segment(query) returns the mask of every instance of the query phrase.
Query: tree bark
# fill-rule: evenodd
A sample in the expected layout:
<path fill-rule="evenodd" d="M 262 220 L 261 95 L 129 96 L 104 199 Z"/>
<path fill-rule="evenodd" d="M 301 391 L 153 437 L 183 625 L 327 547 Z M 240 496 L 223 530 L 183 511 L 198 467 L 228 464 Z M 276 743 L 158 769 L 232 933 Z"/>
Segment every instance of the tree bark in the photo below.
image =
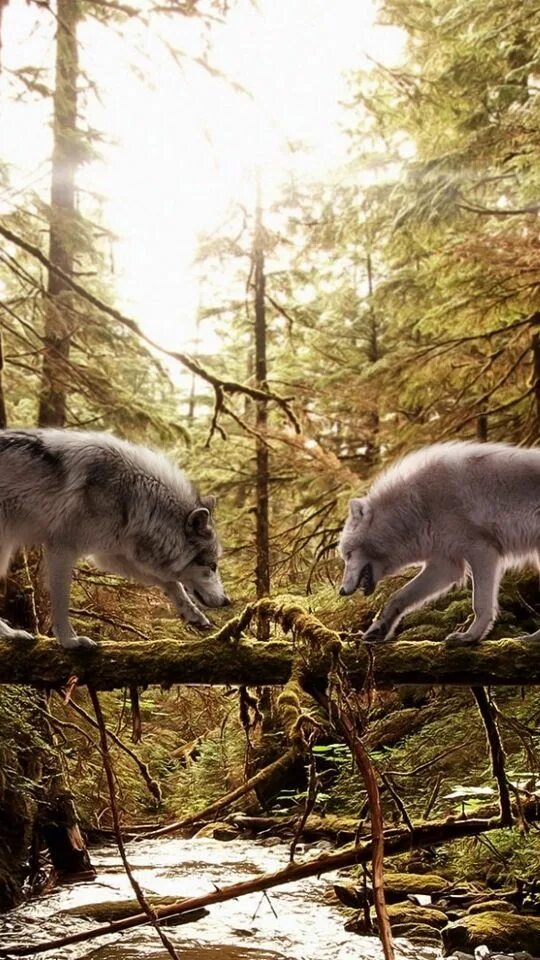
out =
<path fill-rule="evenodd" d="M 57 16 L 55 86 L 53 109 L 53 139 L 49 247 L 49 261 L 69 278 L 73 276 L 73 223 L 75 212 L 75 178 L 78 165 L 77 132 L 77 96 L 78 64 L 77 27 L 80 16 L 78 0 L 57 0 Z M 56 273 L 49 269 L 45 317 L 43 365 L 38 420 L 40 426 L 64 426 L 66 410 L 66 384 L 70 346 L 70 325 L 65 314 L 65 301 L 71 295 L 70 286 Z"/>

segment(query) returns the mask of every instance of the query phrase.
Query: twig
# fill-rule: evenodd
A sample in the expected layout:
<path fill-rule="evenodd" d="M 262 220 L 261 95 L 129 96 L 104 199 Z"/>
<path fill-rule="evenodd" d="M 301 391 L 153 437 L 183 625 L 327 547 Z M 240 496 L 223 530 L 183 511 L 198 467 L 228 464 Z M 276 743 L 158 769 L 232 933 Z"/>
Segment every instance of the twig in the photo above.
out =
<path fill-rule="evenodd" d="M 412 832 L 413 828 L 412 822 L 405 806 L 404 802 L 397 791 L 390 777 L 387 773 L 381 773 L 381 778 L 392 798 L 397 808 L 409 830 Z"/>
<path fill-rule="evenodd" d="M 293 864 L 297 845 L 307 820 L 313 810 L 317 796 L 318 782 L 315 759 L 311 745 L 311 739 L 310 737 L 309 748 L 309 757 L 308 780 L 304 810 L 295 830 L 290 846 L 289 859 Z"/>
<path fill-rule="evenodd" d="M 476 687 L 471 687 L 471 691 L 476 702 L 483 722 L 490 752 L 493 774 L 498 784 L 500 807 L 500 816 L 501 826 L 510 826 L 513 822 L 512 808 L 505 768 L 505 755 L 497 724 L 496 712 L 490 701 L 485 687 Z"/>
<path fill-rule="evenodd" d="M 89 687 L 89 692 L 99 730 L 100 740 L 104 766 L 108 787 L 114 830 L 118 848 L 126 874 L 141 908 L 156 931 L 162 943 L 172 960 L 179 960 L 178 954 L 169 939 L 160 927 L 156 912 L 146 899 L 144 894 L 130 867 L 127 857 L 121 829 L 117 804 L 113 769 L 109 751 L 107 731 L 98 695 L 93 688 Z"/>
<path fill-rule="evenodd" d="M 159 803 L 162 798 L 160 785 L 150 774 L 148 766 L 124 743 L 117 734 L 107 728 L 106 732 L 109 739 L 131 758 L 138 768 L 150 792 Z M 97 722 L 92 718 L 88 712 L 71 698 L 65 702 L 61 695 L 57 691 L 57 695 L 62 700 L 63 704 L 68 706 L 81 716 L 94 728 L 99 729 Z"/>
<path fill-rule="evenodd" d="M 443 777 L 442 773 L 438 772 L 435 783 L 428 799 L 423 815 L 423 819 L 427 820 L 438 798 Z"/>

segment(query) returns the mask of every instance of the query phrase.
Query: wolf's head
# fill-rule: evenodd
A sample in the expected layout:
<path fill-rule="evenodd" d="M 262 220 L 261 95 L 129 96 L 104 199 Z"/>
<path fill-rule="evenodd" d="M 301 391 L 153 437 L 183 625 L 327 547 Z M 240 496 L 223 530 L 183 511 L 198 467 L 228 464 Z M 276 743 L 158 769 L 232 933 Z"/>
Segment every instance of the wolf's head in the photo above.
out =
<path fill-rule="evenodd" d="M 392 554 L 384 548 L 383 538 L 378 533 L 373 507 L 367 498 L 353 498 L 349 504 L 349 513 L 340 537 L 339 550 L 345 565 L 340 591 L 340 595 L 350 595 L 360 586 L 366 595 L 370 595 L 381 578 L 394 572 L 395 564 Z"/>
<path fill-rule="evenodd" d="M 185 523 L 185 533 L 191 555 L 195 552 L 194 559 L 179 573 L 179 579 L 186 588 L 198 600 L 208 607 L 228 606 L 231 602 L 225 593 L 218 570 L 218 564 L 221 553 L 221 546 L 212 519 L 212 513 L 217 499 L 213 496 L 200 497 L 200 504 L 189 513 Z"/>

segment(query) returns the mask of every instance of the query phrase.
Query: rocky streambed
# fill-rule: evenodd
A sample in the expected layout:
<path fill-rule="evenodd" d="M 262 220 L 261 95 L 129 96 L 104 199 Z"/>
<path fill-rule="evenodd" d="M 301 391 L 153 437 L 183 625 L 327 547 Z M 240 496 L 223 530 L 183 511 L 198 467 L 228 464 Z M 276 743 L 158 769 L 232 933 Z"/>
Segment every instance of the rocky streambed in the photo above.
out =
<path fill-rule="evenodd" d="M 300 881 L 215 905 L 185 925 L 169 927 L 167 934 L 186 960 L 382 960 L 382 950 L 368 918 L 374 919 L 368 889 L 357 888 L 347 880 L 347 874 L 335 874 Z M 436 875 L 387 874 L 387 895 L 398 960 L 433 960 L 452 953 L 459 960 L 476 956 L 476 960 L 502 960 L 502 956 L 523 960 L 540 955 L 540 918 L 518 913 L 517 891 L 503 891 L 495 902 L 490 892 L 473 886 L 452 886 Z M 283 868 L 289 860 L 289 844 L 268 838 L 262 842 L 235 839 L 225 842 L 206 836 L 192 839 L 157 839 L 130 843 L 127 853 L 136 877 L 154 903 L 163 898 L 179 899 L 209 892 L 217 887 Z M 0 946 L 5 949 L 20 943 L 31 945 L 92 929 L 108 920 L 137 911 L 129 881 L 121 867 L 114 843 L 94 848 L 91 855 L 99 874 L 95 881 L 57 889 L 53 893 L 25 904 L 0 919 Z M 166 955 L 152 928 L 145 926 L 40 954 L 46 960 L 135 960 L 142 957 L 166 960 Z M 299 847 L 297 858 L 316 858 L 331 845 L 324 841 Z"/>
<path fill-rule="evenodd" d="M 452 883 L 437 875 L 387 872 L 385 876 L 385 890 L 389 916 L 394 935 L 406 937 L 415 942 L 440 947 L 446 957 L 458 951 L 473 956 L 475 951 L 482 950 L 484 958 L 494 954 L 513 956 L 517 950 L 523 957 L 540 955 L 540 903 L 529 890 L 519 887 L 494 892 L 479 884 Z M 340 902 L 356 912 L 347 924 L 347 929 L 361 935 L 371 933 L 376 921 L 369 884 L 359 887 L 349 883 L 343 884 L 334 884 L 334 890 Z"/>

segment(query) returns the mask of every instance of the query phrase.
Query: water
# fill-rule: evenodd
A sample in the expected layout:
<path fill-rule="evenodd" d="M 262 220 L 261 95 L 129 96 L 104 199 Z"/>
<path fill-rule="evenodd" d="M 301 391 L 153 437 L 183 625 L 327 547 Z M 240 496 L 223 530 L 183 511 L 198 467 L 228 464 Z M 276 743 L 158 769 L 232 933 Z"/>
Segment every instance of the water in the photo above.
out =
<path fill-rule="evenodd" d="M 275 888 L 266 894 L 256 893 L 210 907 L 210 915 L 192 924 L 165 929 L 182 960 L 355 960 L 379 960 L 383 956 L 378 940 L 347 933 L 344 929 L 345 915 L 336 905 L 324 902 L 323 895 L 338 875 L 326 875 Z M 221 842 L 208 839 L 194 840 L 162 838 L 128 845 L 129 860 L 145 893 L 161 896 L 190 897 L 285 866 L 288 860 L 288 846 L 284 844 L 268 847 L 244 841 Z M 131 887 L 124 873 L 114 845 L 92 849 L 92 860 L 98 872 L 96 881 L 57 889 L 51 894 L 26 904 L 0 919 L 0 941 L 3 947 L 17 943 L 31 944 L 92 928 L 95 924 L 86 920 L 62 915 L 61 911 L 84 904 L 133 898 Z M 40 954 L 44 960 L 169 960 L 153 928 L 146 926 L 101 938 L 97 940 Z M 434 950 L 412 946 L 401 939 L 398 943 L 398 956 L 410 960 L 431 960 L 437 955 Z M 316 857 L 321 851 L 314 849 L 301 856 Z"/>

